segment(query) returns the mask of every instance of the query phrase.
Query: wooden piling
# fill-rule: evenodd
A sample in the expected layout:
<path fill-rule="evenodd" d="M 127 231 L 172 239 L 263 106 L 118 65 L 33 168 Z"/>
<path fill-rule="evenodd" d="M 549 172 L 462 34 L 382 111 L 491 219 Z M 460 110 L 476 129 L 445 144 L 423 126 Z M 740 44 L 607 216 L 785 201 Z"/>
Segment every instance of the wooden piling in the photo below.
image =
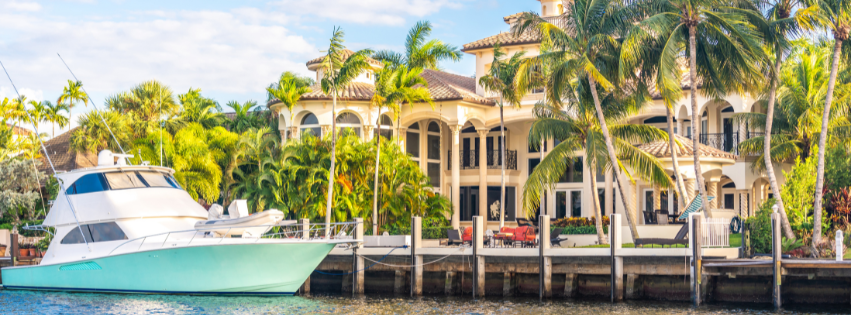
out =
<path fill-rule="evenodd" d="M 421 266 L 423 261 L 421 255 L 417 255 L 417 249 L 422 248 L 422 218 L 417 216 L 412 217 L 411 230 L 411 281 L 410 279 L 411 285 L 410 292 L 412 297 L 422 295 L 422 287 L 423 267 Z"/>
<path fill-rule="evenodd" d="M 456 272 L 452 271 L 447 271 L 445 277 L 444 287 L 444 291 L 445 295 L 450 296 L 454 294 L 453 285 L 454 280 Z"/>
<path fill-rule="evenodd" d="M 512 277 L 512 273 L 508 272 L 504 272 L 503 285 L 503 295 L 504 297 L 508 297 L 513 295 Z"/>
<path fill-rule="evenodd" d="M 401 270 L 395 270 L 394 289 L 394 294 L 399 295 L 404 293 L 405 279 L 405 271 Z"/>
<path fill-rule="evenodd" d="M 550 223 L 549 216 L 545 215 L 541 215 L 539 218 L 539 299 L 541 300 L 552 297 L 552 292 L 551 279 L 552 269 L 551 258 L 546 256 L 545 255 L 550 246 Z"/>
<path fill-rule="evenodd" d="M 483 228 L 483 218 L 480 216 L 473 216 L 473 237 L 472 241 L 473 255 L 473 297 L 475 298 L 484 296 L 485 271 L 484 261 L 484 257 L 479 255 L 479 250 L 483 248 L 483 239 L 484 233 Z"/>
<path fill-rule="evenodd" d="M 10 235 L 11 240 L 10 241 L 10 254 L 12 261 L 12 266 L 18 266 L 19 254 L 18 234 L 14 233 Z"/>
<path fill-rule="evenodd" d="M 622 301 L 624 292 L 623 283 L 623 258 L 618 255 L 617 250 L 622 247 L 620 234 L 621 230 L 621 218 L 619 214 L 612 214 L 610 217 L 609 238 L 610 244 L 611 266 L 611 301 L 614 302 Z"/>
<path fill-rule="evenodd" d="M 693 263 L 692 270 L 692 294 L 691 298 L 695 307 L 701 304 L 702 263 L 702 214 L 693 214 L 690 216 L 691 228 L 691 234 L 689 237 L 691 241 L 692 249 L 692 259 Z"/>
<path fill-rule="evenodd" d="M 578 274 L 566 274 L 564 292 L 564 297 L 569 298 L 575 297 L 578 284 Z"/>
<path fill-rule="evenodd" d="M 774 307 L 778 309 L 782 306 L 781 299 L 781 279 L 782 275 L 781 258 L 782 250 L 781 239 L 781 222 L 779 213 L 771 213 L 772 233 L 772 251 L 773 273 L 773 290 L 772 299 Z"/>
<path fill-rule="evenodd" d="M 352 291 L 353 295 L 360 295 L 364 294 L 365 270 L 364 271 L 365 265 L 363 257 L 357 254 L 358 250 L 364 246 L 362 242 L 364 234 L 363 223 L 363 218 L 355 218 L 355 239 L 362 241 L 353 246 L 353 273 L 354 271 L 352 282 L 353 287 Z"/>

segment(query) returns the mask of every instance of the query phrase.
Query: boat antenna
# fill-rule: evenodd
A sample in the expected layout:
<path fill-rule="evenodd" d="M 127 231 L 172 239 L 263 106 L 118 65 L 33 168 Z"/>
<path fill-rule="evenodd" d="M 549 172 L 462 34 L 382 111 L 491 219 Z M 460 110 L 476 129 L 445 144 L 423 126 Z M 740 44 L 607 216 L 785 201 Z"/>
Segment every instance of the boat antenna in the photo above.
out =
<path fill-rule="evenodd" d="M 91 249 L 79 222 L 74 205 L 73 204 L 68 196 L 65 186 L 62 180 L 55 176 L 56 172 L 55 167 L 45 146 L 44 143 L 39 136 L 38 128 L 34 121 L 25 107 L 23 111 L 32 125 L 35 133 L 35 137 L 39 142 L 40 145 L 50 166 L 63 194 L 71 209 L 76 223 L 86 245 L 91 252 Z M 2 67 L 14 90 L 19 99 L 21 97 L 14 83 L 4 65 L 0 62 L 0 67 Z M 30 158 L 34 161 L 34 155 L 31 155 Z"/>
<path fill-rule="evenodd" d="M 92 103 L 96 110 L 95 112 L 99 117 L 117 145 L 122 153 L 126 155 L 125 151 L 116 137 L 100 112 L 100 110 L 89 94 L 81 84 L 81 88 L 85 93 L 90 102 Z M 58 52 L 57 55 L 69 71 L 76 81 L 80 81 L 73 72 Z M 130 159 L 125 157 L 125 159 L 129 165 L 133 165 Z"/>

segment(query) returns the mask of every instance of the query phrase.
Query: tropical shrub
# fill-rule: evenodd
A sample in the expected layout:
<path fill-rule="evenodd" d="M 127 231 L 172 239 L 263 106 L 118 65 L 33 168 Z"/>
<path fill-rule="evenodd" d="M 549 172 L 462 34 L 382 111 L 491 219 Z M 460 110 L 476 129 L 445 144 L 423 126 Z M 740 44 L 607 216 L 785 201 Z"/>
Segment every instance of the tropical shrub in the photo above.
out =
<path fill-rule="evenodd" d="M 795 163 L 790 172 L 783 172 L 786 179 L 786 184 L 781 187 L 781 195 L 784 201 L 786 213 L 791 227 L 798 237 L 801 237 L 812 233 L 813 225 L 813 208 L 814 198 L 813 191 L 815 191 L 816 180 L 815 176 L 817 163 L 817 154 L 813 154 L 802 162 L 800 158 L 796 158 Z M 826 219 L 829 216 L 824 215 L 822 225 L 823 229 L 827 230 L 829 223 Z M 817 152 L 819 148 L 814 148 L 812 152 Z M 774 202 L 768 206 L 770 209 Z"/>
<path fill-rule="evenodd" d="M 772 198 L 761 204 L 754 216 L 747 218 L 746 224 L 750 232 L 750 244 L 754 253 L 771 253 L 772 249 L 771 244 L 772 237 L 771 232 L 771 219 L 770 217 L 775 200 Z"/>
<path fill-rule="evenodd" d="M 551 226 L 558 227 L 571 227 L 596 226 L 596 219 L 592 216 L 591 218 L 579 217 L 575 217 L 565 218 L 554 220 L 551 224 Z M 608 216 L 603 216 L 603 226 L 608 226 L 610 223 Z"/>

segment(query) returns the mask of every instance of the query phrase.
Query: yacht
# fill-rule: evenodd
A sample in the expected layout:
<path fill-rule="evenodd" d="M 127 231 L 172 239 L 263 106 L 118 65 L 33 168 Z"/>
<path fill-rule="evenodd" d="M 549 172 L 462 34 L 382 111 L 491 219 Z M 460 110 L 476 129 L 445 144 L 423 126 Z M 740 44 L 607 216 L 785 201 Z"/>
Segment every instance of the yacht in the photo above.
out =
<path fill-rule="evenodd" d="M 222 215 L 221 207 L 216 205 L 209 212 L 183 190 L 175 178 L 173 169 L 148 165 L 127 165 L 125 156 L 103 150 L 98 156 L 98 166 L 55 175 L 64 184 L 42 225 L 33 228 L 53 232 L 53 238 L 39 265 L 9 267 L 1 269 L 4 289 L 126 293 L 225 295 L 293 295 L 328 253 L 337 245 L 346 246 L 359 241 L 351 238 L 356 223 L 318 224 L 298 224 L 294 221 L 281 221 L 285 215 L 278 210 L 269 210 L 249 215 L 245 201 L 236 201 L 228 207 L 229 215 Z"/>

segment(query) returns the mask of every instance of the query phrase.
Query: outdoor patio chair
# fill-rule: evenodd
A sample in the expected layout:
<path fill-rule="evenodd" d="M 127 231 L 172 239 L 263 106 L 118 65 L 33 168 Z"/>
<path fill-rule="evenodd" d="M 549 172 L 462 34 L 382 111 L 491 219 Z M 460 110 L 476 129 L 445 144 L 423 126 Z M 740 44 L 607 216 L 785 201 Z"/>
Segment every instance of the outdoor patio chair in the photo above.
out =
<path fill-rule="evenodd" d="M 652 245 L 654 244 L 663 246 L 667 245 L 670 247 L 674 245 L 687 245 L 689 240 L 685 237 L 688 235 L 688 224 L 683 224 L 681 228 L 673 239 L 653 238 L 643 238 L 636 239 L 634 243 L 636 247 L 643 247 L 643 245 Z"/>
<path fill-rule="evenodd" d="M 517 228 L 516 227 L 513 239 L 513 243 L 516 247 L 518 245 L 522 247 L 533 246 L 536 238 L 536 235 L 533 227 L 529 226 L 521 226 Z"/>
<path fill-rule="evenodd" d="M 528 219 L 521 218 L 517 218 L 516 221 L 518 225 L 518 227 L 521 226 L 528 226 L 534 229 L 534 230 L 537 234 L 538 225 L 537 221 Z"/>
<path fill-rule="evenodd" d="M 458 245 L 462 245 L 463 243 L 461 236 L 458 230 L 456 229 L 447 229 L 448 241 L 447 245 L 449 246 Z"/>
<path fill-rule="evenodd" d="M 645 221 L 645 224 L 657 224 L 655 216 L 649 211 L 642 211 Z"/>
<path fill-rule="evenodd" d="M 668 223 L 668 211 L 666 210 L 656 210 L 654 215 L 655 215 L 656 220 L 657 224 L 663 225 L 667 225 Z"/>
<path fill-rule="evenodd" d="M 461 238 L 462 238 L 463 243 L 468 244 L 472 244 L 473 230 L 473 228 L 471 227 L 466 227 L 464 230 L 464 231 Z"/>
<path fill-rule="evenodd" d="M 551 242 L 551 246 L 556 246 L 556 245 L 560 246 L 560 242 L 563 240 L 560 237 L 560 236 L 564 229 L 562 228 L 557 228 L 552 231 L 550 241 Z"/>

